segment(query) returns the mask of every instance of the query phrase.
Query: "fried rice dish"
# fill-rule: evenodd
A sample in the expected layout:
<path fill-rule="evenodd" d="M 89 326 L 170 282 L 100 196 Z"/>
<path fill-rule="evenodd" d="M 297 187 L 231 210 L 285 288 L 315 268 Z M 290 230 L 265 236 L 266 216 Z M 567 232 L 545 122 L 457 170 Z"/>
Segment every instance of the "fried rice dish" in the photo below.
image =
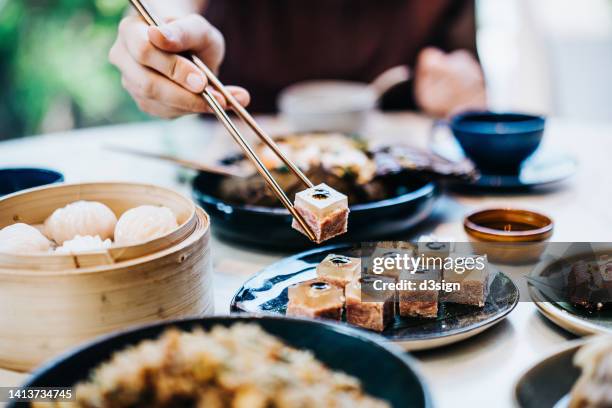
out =
<path fill-rule="evenodd" d="M 191 332 L 184 332 L 174 329 L 169 330 L 156 340 L 148 340 L 112 355 L 111 359 L 94 370 L 88 380 L 76 386 L 77 402 L 39 405 L 46 407 L 121 408 L 125 407 L 170 408 L 192 407 L 197 408 L 220 408 L 224 407 L 241 408 L 302 408 L 319 407 L 374 408 L 390 407 L 387 403 L 369 396 L 364 393 L 358 380 L 343 373 L 330 370 L 315 358 L 310 352 L 292 348 L 262 330 L 259 326 L 251 324 L 236 324 L 229 328 L 217 326 L 207 333 L 199 328 Z"/>

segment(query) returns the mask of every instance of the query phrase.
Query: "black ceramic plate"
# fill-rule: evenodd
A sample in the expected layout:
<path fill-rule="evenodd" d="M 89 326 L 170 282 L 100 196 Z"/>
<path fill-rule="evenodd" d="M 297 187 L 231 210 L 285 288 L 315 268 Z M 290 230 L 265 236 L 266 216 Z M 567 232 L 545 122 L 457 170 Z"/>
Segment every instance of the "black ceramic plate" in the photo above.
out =
<path fill-rule="evenodd" d="M 286 343 L 299 349 L 310 349 L 317 358 L 332 369 L 342 371 L 359 379 L 367 393 L 389 401 L 393 407 L 431 407 L 431 401 L 427 390 L 415 368 L 413 360 L 399 349 L 380 345 L 374 336 L 344 326 L 299 319 L 268 317 L 230 316 L 232 317 L 214 317 L 166 322 L 125 331 L 97 340 L 59 358 L 36 371 L 24 386 L 31 387 L 51 387 L 70 386 L 82 380 L 86 379 L 92 368 L 109 359 L 112 353 L 146 339 L 154 339 L 169 327 L 177 327 L 184 330 L 200 327 L 208 329 L 216 325 L 228 326 L 240 322 L 258 324 L 267 332 L 282 339 Z"/>
<path fill-rule="evenodd" d="M 397 318 L 394 323 L 381 334 L 387 340 L 395 343 L 408 350 L 419 350 L 433 348 L 453 343 L 475 335 L 499 322 L 513 310 L 519 299 L 518 289 L 506 275 L 498 272 L 491 286 L 491 291 L 484 308 L 453 304 L 442 304 L 437 319 Z M 316 274 L 316 266 L 330 253 L 338 253 L 350 256 L 360 256 L 348 245 L 343 245 L 316 249 L 287 258 L 264 269 L 247 281 L 237 293 L 232 301 L 232 310 L 251 313 L 284 315 L 286 310 L 288 286 L 314 278 Z"/>
<path fill-rule="evenodd" d="M 569 404 L 569 400 L 568 396 L 574 384 L 577 380 L 580 374 L 580 370 L 572 364 L 573 358 L 576 352 L 583 342 L 573 342 L 561 351 L 543 360 L 528 371 L 520 378 L 515 387 L 515 398 L 518 406 L 522 408 L 566 408 Z"/>
<path fill-rule="evenodd" d="M 577 170 L 577 163 L 573 157 L 563 153 L 540 149 L 522 165 L 519 173 L 515 175 L 481 174 L 480 178 L 473 182 L 458 180 L 453 180 L 447 183 L 452 187 L 463 187 L 467 188 L 511 190 L 535 188 L 561 182 L 572 176 Z M 444 138 L 440 137 L 431 147 L 432 151 L 444 158 L 453 161 L 459 161 L 465 159 L 465 154 L 450 134 Z"/>
<path fill-rule="evenodd" d="M 202 173 L 193 182 L 193 197 L 207 212 L 211 217 L 214 233 L 231 242 L 271 249 L 302 249 L 314 246 L 306 237 L 291 228 L 291 217 L 287 209 L 229 204 L 214 196 L 221 177 Z M 414 178 L 404 177 L 395 186 L 396 196 L 385 200 L 351 206 L 347 233 L 329 242 L 358 242 L 376 240 L 381 240 L 400 236 L 419 223 L 425 220 L 431 213 L 438 195 L 438 189 L 434 183 L 419 180 Z"/>

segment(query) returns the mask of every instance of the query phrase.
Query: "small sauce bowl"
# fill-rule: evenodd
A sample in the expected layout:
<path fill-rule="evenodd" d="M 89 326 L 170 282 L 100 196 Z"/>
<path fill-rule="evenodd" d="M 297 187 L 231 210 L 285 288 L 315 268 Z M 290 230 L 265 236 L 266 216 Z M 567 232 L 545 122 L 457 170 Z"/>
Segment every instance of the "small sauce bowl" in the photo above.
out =
<path fill-rule="evenodd" d="M 488 258 L 493 262 L 509 264 L 520 264 L 537 262 L 545 249 L 548 241 L 553 234 L 554 222 L 550 217 L 533 211 L 518 209 L 503 209 L 489 209 L 476 211 L 466 216 L 464 220 L 464 228 L 470 240 L 475 251 L 480 254 L 487 254 Z"/>

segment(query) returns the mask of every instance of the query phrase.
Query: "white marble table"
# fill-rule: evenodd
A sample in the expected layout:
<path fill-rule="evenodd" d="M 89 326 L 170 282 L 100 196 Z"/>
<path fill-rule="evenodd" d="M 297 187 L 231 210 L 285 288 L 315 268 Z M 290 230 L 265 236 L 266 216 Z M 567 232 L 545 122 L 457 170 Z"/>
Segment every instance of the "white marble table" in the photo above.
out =
<path fill-rule="evenodd" d="M 38 136 L 0 143 L 0 166 L 26 165 L 47 166 L 63 171 L 68 182 L 114 180 L 154 183 L 189 194 L 189 185 L 183 181 L 189 173 L 168 164 L 123 155 L 103 149 L 109 145 L 121 145 L 156 151 L 169 151 L 187 158 L 211 161 L 232 147 L 229 137 L 214 124 L 194 118 L 187 118 L 174 122 L 160 122 L 88 129 L 60 134 Z M 553 217 L 556 222 L 554 241 L 611 241 L 612 213 L 610 203 L 612 196 L 612 124 L 577 123 L 560 120 L 550 120 L 544 144 L 573 153 L 581 163 L 578 174 L 559 188 L 543 193 L 463 196 L 452 194 L 441 199 L 433 216 L 414 232 L 415 237 L 423 233 L 433 233 L 461 241 L 465 239 L 461 224 L 462 217 L 472 209 L 497 205 L 525 207 L 543 211 Z M 488 331 L 472 339 L 440 349 L 417 353 L 421 368 L 438 407 L 474 406 L 501 407 L 513 405 L 513 386 L 519 375 L 527 368 L 572 337 L 545 320 L 531 303 L 521 303 L 505 321 Z M 227 314 L 230 298 L 243 281 L 262 267 L 279 259 L 284 255 L 247 250 L 232 246 L 214 239 L 213 246 L 216 313 Z M 406 140 L 418 145 L 424 145 L 430 124 L 429 120 L 412 114 L 394 114 L 373 116 L 367 134 L 390 140 Z M 0 386 L 16 385 L 28 375 L 0 370 Z M 264 118 L 262 124 L 273 131 L 287 129 L 283 124 L 271 118 Z"/>

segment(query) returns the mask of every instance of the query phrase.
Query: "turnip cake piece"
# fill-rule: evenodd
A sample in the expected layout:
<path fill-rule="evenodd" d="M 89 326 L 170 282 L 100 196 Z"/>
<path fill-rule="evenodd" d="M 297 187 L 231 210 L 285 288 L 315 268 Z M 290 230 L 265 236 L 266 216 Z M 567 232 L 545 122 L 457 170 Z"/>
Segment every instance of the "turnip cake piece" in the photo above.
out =
<path fill-rule="evenodd" d="M 445 260 L 451 253 L 451 242 L 441 242 L 431 241 L 429 242 L 419 242 L 417 248 L 417 255 L 423 257 L 424 262 L 426 262 L 426 268 L 432 268 L 442 270 Z"/>
<path fill-rule="evenodd" d="M 356 277 L 359 277 L 361 270 L 361 260 L 362 259 L 333 254 L 329 254 L 317 267 L 317 276 L 322 280 L 343 288 Z"/>
<path fill-rule="evenodd" d="M 381 332 L 394 321 L 395 305 L 395 290 L 382 290 L 377 292 L 374 297 L 379 301 L 368 301 L 367 297 L 363 295 L 362 289 L 364 285 L 372 285 L 374 280 L 379 280 L 386 282 L 394 283 L 394 280 L 385 277 L 366 276 L 362 277 L 357 277 L 347 285 L 345 289 L 346 305 L 346 319 L 348 323 L 371 330 Z"/>
<path fill-rule="evenodd" d="M 313 318 L 325 318 L 335 320 L 341 320 L 344 303 L 344 289 L 319 279 L 312 279 L 289 287 L 288 292 L 288 296 L 289 300 L 286 313 L 289 316 L 297 316 Z"/>
<path fill-rule="evenodd" d="M 455 260 L 450 268 L 444 270 L 444 279 L 446 283 L 458 283 L 460 286 L 459 290 L 455 290 L 448 292 L 442 292 L 442 301 L 447 302 L 484 307 L 494 275 L 490 272 L 486 255 L 468 255 L 454 254 L 450 256 Z M 473 261 L 466 264 L 467 259 L 472 259 Z"/>
<path fill-rule="evenodd" d="M 366 266 L 366 274 L 371 275 L 383 275 L 396 280 L 397 281 L 402 271 L 412 269 L 413 265 L 410 258 L 414 255 L 411 249 L 379 247 L 378 244 L 370 256 L 369 262 Z"/>
<path fill-rule="evenodd" d="M 333 189 L 325 184 L 319 185 L 297 193 L 295 198 L 294 207 L 303 218 L 314 234 L 316 243 L 320 243 L 347 232 L 348 216 L 349 212 L 347 196 Z M 295 218 L 292 223 L 292 227 L 300 232 L 305 233 Z"/>
<path fill-rule="evenodd" d="M 405 283 L 410 282 L 411 287 L 404 289 L 398 291 L 399 303 L 399 312 L 400 316 L 411 317 L 436 318 L 438 313 L 439 290 L 435 286 L 436 283 L 440 284 L 441 276 L 441 272 L 436 269 L 421 269 L 414 271 L 403 271 L 400 276 L 400 282 Z"/>

